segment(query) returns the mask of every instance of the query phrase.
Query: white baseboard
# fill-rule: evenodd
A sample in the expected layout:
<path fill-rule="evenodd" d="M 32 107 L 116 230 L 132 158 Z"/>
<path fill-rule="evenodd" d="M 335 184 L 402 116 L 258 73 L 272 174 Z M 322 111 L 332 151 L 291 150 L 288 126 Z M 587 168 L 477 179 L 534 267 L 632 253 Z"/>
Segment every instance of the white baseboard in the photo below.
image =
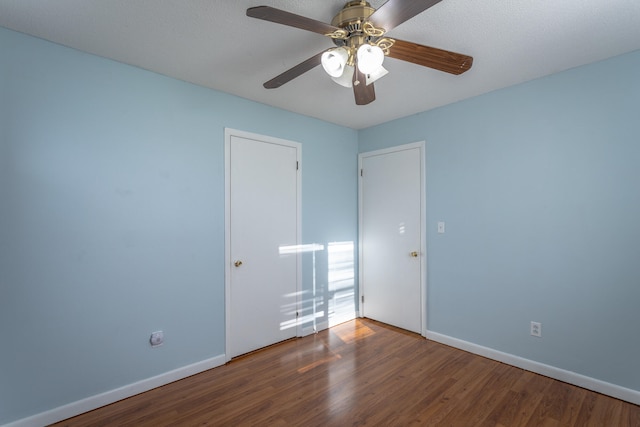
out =
<path fill-rule="evenodd" d="M 80 400 L 48 411 L 6 424 L 2 427 L 23 427 L 46 426 L 144 392 L 199 373 L 225 364 L 225 355 L 220 355 L 215 357 L 190 365 L 116 389 Z M 425 338 L 456 348 L 571 384 L 629 402 L 640 405 L 640 391 L 630 389 L 555 367 L 496 350 L 428 330 Z M 303 335 L 314 333 L 313 328 L 304 328 Z"/>
<path fill-rule="evenodd" d="M 430 331 L 427 331 L 426 338 L 443 344 L 526 370 L 603 394 L 638 405 L 640 405 L 640 391 L 630 389 L 582 375 L 577 373 L 541 363 L 472 343 L 445 335 Z"/>
<path fill-rule="evenodd" d="M 49 425 L 124 399 L 150 390 L 225 364 L 225 355 L 220 355 L 215 357 L 180 368 L 146 379 L 112 390 L 93 396 L 38 414 L 6 424 L 2 427 L 29 427 Z"/>

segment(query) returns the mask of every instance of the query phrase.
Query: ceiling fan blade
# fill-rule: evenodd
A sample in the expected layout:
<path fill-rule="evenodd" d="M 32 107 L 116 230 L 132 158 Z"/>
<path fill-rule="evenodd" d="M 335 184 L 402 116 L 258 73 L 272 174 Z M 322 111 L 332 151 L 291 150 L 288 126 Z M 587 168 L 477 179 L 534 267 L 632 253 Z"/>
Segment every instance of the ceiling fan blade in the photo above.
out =
<path fill-rule="evenodd" d="M 264 83 L 263 86 L 268 89 L 272 89 L 277 88 L 303 74 L 321 64 L 321 58 L 324 51 L 323 51 L 284 72 L 272 79 Z"/>
<path fill-rule="evenodd" d="M 258 6 L 256 7 L 248 8 L 246 12 L 247 16 L 259 19 L 281 24 L 325 35 L 331 33 L 332 33 L 340 28 L 325 23 L 268 6 Z"/>
<path fill-rule="evenodd" d="M 367 105 L 375 100 L 375 92 L 373 83 L 366 85 L 366 75 L 359 71 L 357 65 L 353 68 L 355 68 L 353 80 L 353 88 L 355 99 L 356 105 Z"/>
<path fill-rule="evenodd" d="M 389 57 L 402 60 L 449 73 L 458 75 L 463 73 L 471 68 L 474 59 L 470 56 L 418 44 L 411 42 L 395 39 L 395 42 L 389 50 Z"/>
<path fill-rule="evenodd" d="M 382 28 L 387 32 L 406 21 L 410 19 L 436 4 L 442 0 L 388 0 L 369 17 L 369 21 L 377 28 Z"/>

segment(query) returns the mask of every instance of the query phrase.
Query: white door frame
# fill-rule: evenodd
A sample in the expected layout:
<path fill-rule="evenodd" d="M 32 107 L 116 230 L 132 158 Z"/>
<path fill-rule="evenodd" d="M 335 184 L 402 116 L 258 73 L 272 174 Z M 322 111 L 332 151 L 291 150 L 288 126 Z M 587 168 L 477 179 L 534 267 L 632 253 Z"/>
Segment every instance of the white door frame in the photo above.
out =
<path fill-rule="evenodd" d="M 421 302 L 420 306 L 421 326 L 421 335 L 426 337 L 427 327 L 427 318 L 426 314 L 427 300 L 427 257 L 426 234 L 426 185 L 425 162 L 426 158 L 425 154 L 425 140 L 413 143 L 405 144 L 384 149 L 360 153 L 358 155 L 358 169 L 359 173 L 358 186 L 358 216 L 359 248 L 358 252 L 359 278 L 359 286 L 360 304 L 362 301 L 362 296 L 365 295 L 365 289 L 363 267 L 364 265 L 362 257 L 363 251 L 363 201 L 362 197 L 363 193 L 363 181 L 362 176 L 363 160 L 368 157 L 377 156 L 412 149 L 419 148 L 420 158 L 420 178 L 421 182 L 420 195 L 420 222 L 421 226 L 420 241 L 420 248 L 422 256 L 420 258 L 420 272 Z M 359 309 L 357 313 L 358 317 L 363 317 L 363 312 Z"/>
<path fill-rule="evenodd" d="M 230 311 L 231 303 L 231 276 L 230 271 L 232 267 L 231 250 L 230 221 L 231 208 L 230 204 L 231 196 L 230 167 L 231 163 L 230 152 L 231 137 L 234 136 L 269 143 L 282 145 L 296 149 L 296 158 L 298 166 L 298 172 L 296 176 L 296 216 L 297 226 L 296 233 L 297 237 L 296 246 L 301 248 L 301 172 L 302 168 L 301 153 L 302 146 L 300 143 L 277 138 L 229 128 L 225 128 L 225 253 L 225 361 L 231 360 L 229 351 L 230 347 L 230 339 L 231 315 Z M 296 254 L 296 294 L 296 311 L 300 314 L 302 303 L 301 299 L 302 269 L 302 252 L 298 250 Z M 296 318 L 296 336 L 302 336 L 302 327 L 300 321 L 300 315 Z"/>

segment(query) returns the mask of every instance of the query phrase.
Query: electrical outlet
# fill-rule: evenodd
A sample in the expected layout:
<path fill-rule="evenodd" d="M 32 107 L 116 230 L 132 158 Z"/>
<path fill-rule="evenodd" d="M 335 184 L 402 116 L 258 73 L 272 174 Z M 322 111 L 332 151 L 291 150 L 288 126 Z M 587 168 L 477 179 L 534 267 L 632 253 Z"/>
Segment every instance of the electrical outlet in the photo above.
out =
<path fill-rule="evenodd" d="M 152 347 L 157 347 L 162 345 L 164 341 L 163 331 L 156 331 L 151 334 L 149 341 Z"/>
<path fill-rule="evenodd" d="M 538 337 L 542 337 L 542 323 L 538 322 L 531 321 L 530 326 L 530 335 Z"/>

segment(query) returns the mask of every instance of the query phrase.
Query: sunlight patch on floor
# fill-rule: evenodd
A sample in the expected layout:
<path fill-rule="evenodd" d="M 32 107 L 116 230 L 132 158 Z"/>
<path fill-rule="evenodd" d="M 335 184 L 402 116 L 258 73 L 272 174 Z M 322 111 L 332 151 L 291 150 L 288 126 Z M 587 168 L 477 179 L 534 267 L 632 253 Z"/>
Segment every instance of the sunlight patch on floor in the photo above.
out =
<path fill-rule="evenodd" d="M 375 334 L 373 330 L 359 321 L 352 322 L 348 322 L 341 325 L 334 326 L 331 330 L 331 332 L 341 339 L 345 344 L 349 344 L 361 339 L 363 339 Z"/>

